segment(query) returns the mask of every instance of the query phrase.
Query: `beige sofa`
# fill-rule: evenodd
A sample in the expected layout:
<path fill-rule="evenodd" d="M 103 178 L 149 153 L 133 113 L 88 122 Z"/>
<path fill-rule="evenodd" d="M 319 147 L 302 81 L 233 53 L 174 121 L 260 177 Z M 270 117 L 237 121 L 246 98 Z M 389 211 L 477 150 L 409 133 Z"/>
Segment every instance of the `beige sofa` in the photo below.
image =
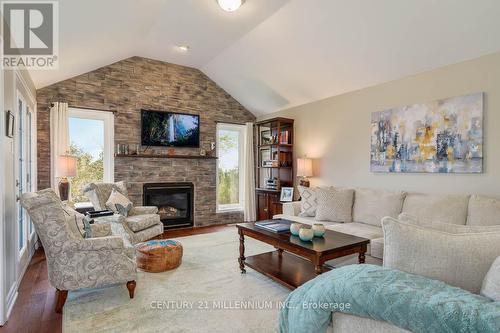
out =
<path fill-rule="evenodd" d="M 397 218 L 400 213 L 405 213 L 426 220 L 462 225 L 486 226 L 491 225 L 500 225 L 500 200 L 478 195 L 448 195 L 398 192 L 376 189 L 355 188 L 354 193 L 352 215 L 352 222 L 346 223 L 339 223 L 331 221 L 316 221 L 314 217 L 299 217 L 301 205 L 300 201 L 285 203 L 283 207 L 283 214 L 277 215 L 273 218 L 282 218 L 306 224 L 324 223 L 327 229 L 370 239 L 371 243 L 368 249 L 368 255 L 379 260 L 383 259 L 383 234 L 381 224 L 381 219 L 386 216 Z"/>
<path fill-rule="evenodd" d="M 368 263 L 382 263 L 384 248 L 384 238 L 381 219 L 385 216 L 390 216 L 396 218 L 402 213 L 417 217 L 421 220 L 473 226 L 487 226 L 500 225 L 500 200 L 478 195 L 445 195 L 414 193 L 394 192 L 384 190 L 356 188 L 353 200 L 352 222 L 346 223 L 338 223 L 330 221 L 316 221 L 314 217 L 299 217 L 301 202 L 284 203 L 283 208 L 283 214 L 274 216 L 274 218 L 282 218 L 306 224 L 324 223 L 328 229 L 371 239 L 367 260 Z M 370 333 L 409 333 L 409 331 L 399 328 L 388 323 L 342 313 L 333 313 L 332 324 L 329 328 L 329 332 Z M 349 260 L 341 264 L 355 263 L 355 260 Z M 444 268 L 450 266 L 449 262 Z"/>

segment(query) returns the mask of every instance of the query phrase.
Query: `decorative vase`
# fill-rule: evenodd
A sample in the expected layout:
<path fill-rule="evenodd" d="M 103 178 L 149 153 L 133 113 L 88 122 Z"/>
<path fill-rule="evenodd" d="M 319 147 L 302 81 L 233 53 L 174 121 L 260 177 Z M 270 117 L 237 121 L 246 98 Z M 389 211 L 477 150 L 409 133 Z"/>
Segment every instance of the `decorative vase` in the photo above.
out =
<path fill-rule="evenodd" d="M 290 226 L 290 231 L 292 235 L 298 236 L 299 234 L 300 229 L 302 226 L 302 224 L 298 223 L 292 223 Z"/>
<path fill-rule="evenodd" d="M 312 229 L 315 237 L 323 237 L 323 234 L 324 236 L 326 230 L 324 225 L 320 223 L 315 223 L 314 225 L 313 223 Z"/>
<path fill-rule="evenodd" d="M 313 239 L 314 235 L 314 231 L 310 228 L 301 227 L 299 231 L 299 238 L 303 241 L 310 241 Z"/>

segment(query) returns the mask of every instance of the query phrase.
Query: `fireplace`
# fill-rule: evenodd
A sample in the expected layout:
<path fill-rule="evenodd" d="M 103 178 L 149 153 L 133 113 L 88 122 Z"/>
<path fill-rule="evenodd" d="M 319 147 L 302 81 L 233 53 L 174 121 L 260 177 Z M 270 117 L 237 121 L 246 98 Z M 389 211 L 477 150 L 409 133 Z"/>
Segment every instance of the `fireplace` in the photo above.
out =
<path fill-rule="evenodd" d="M 193 202 L 193 183 L 151 183 L 143 185 L 143 204 L 147 206 L 157 206 L 161 221 L 163 222 L 165 229 L 183 227 L 189 227 L 194 225 Z"/>

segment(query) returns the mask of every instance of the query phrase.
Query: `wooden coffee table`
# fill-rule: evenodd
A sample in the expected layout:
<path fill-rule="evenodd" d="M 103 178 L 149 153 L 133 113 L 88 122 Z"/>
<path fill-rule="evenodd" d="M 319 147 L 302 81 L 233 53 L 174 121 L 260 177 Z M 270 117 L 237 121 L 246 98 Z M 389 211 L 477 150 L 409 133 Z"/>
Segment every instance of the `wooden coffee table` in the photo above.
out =
<path fill-rule="evenodd" d="M 305 242 L 288 232 L 279 234 L 267 231 L 255 226 L 254 222 L 237 224 L 240 242 L 239 249 L 239 266 L 242 273 L 246 273 L 245 266 L 250 267 L 291 289 L 296 288 L 330 268 L 323 266 L 326 261 L 353 254 L 358 254 L 358 260 L 360 264 L 365 262 L 365 254 L 370 240 L 338 232 L 327 230 L 324 237 L 316 238 L 309 242 Z M 245 257 L 245 235 L 273 246 L 278 250 L 247 257 Z"/>

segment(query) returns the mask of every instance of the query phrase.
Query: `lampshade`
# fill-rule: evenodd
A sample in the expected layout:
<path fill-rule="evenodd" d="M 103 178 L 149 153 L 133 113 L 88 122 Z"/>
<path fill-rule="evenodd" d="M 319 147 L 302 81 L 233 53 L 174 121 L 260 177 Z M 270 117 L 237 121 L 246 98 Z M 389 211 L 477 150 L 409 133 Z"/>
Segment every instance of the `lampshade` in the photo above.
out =
<path fill-rule="evenodd" d="M 75 156 L 67 155 L 60 155 L 58 158 L 56 177 L 76 177 L 77 173 L 77 159 Z"/>
<path fill-rule="evenodd" d="M 217 1 L 219 5 L 224 11 L 231 12 L 235 11 L 243 4 L 244 0 L 217 0 Z"/>
<path fill-rule="evenodd" d="M 313 176 L 312 159 L 306 158 L 298 158 L 297 161 L 297 176 L 300 177 L 309 177 Z"/>

